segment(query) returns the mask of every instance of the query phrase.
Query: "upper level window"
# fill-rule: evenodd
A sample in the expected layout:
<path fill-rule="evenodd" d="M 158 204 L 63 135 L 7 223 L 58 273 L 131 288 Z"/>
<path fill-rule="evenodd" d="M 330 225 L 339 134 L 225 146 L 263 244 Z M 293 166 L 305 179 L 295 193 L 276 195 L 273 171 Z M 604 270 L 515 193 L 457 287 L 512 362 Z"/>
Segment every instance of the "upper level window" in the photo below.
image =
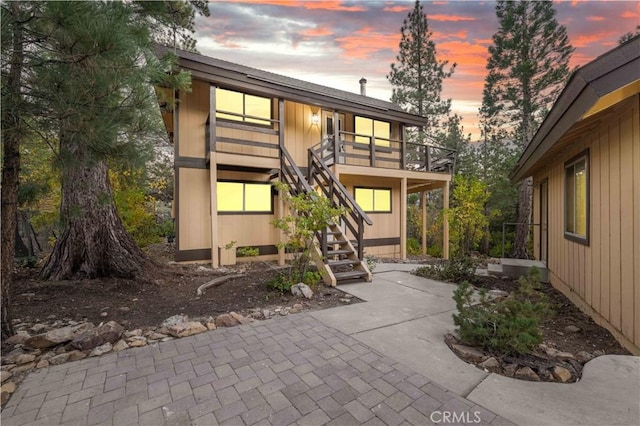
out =
<path fill-rule="evenodd" d="M 216 117 L 218 118 L 257 124 L 271 126 L 271 99 L 219 88 L 216 91 Z"/>
<path fill-rule="evenodd" d="M 225 182 L 219 181 L 217 184 L 217 206 L 218 212 L 227 213 L 273 213 L 273 201 L 271 185 L 267 183 L 233 182 Z"/>
<path fill-rule="evenodd" d="M 356 187 L 354 190 L 355 200 L 364 212 L 391 212 L 391 189 L 367 188 L 360 188 Z"/>
<path fill-rule="evenodd" d="M 390 147 L 390 123 L 371 119 L 363 117 L 357 116 L 355 118 L 355 133 L 363 136 L 355 136 L 355 143 L 369 144 L 371 139 L 375 140 L 375 146 Z"/>
<path fill-rule="evenodd" d="M 582 153 L 565 164 L 565 238 L 588 245 L 589 243 L 589 156 L 587 152 Z"/>

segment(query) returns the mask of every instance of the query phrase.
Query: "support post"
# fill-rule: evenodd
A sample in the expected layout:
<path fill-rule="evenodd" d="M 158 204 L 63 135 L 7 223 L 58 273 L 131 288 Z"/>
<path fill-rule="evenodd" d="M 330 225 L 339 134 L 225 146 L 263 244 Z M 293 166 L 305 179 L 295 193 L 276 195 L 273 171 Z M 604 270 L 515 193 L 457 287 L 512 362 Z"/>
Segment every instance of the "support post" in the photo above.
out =
<path fill-rule="evenodd" d="M 210 185 L 211 189 L 210 194 L 211 224 L 211 262 L 213 268 L 217 268 L 220 264 L 218 249 L 219 242 L 218 227 L 217 200 L 217 156 L 215 152 L 210 152 Z"/>
<path fill-rule="evenodd" d="M 449 258 L 449 224 L 448 215 L 445 214 L 443 218 L 443 258 L 448 261 Z M 450 182 L 446 181 L 445 183 L 443 197 L 443 208 L 448 210 L 449 206 L 449 194 Z"/>
<path fill-rule="evenodd" d="M 282 232 L 278 232 L 278 237 L 280 244 L 278 248 L 278 266 L 284 266 L 286 261 L 285 252 L 284 248 L 281 247 L 285 241 L 284 242 L 285 238 Z M 277 218 L 280 219 L 284 218 L 285 214 L 285 207 L 284 202 L 282 196 L 278 193 L 277 200 Z M 282 181 L 282 177 L 280 180 Z"/>
<path fill-rule="evenodd" d="M 404 176 L 401 180 L 400 203 L 400 256 L 402 260 L 406 260 L 407 256 L 407 178 Z"/>
<path fill-rule="evenodd" d="M 421 192 L 421 196 L 422 222 L 421 226 L 422 230 L 422 254 L 425 255 L 427 254 L 427 190 Z"/>

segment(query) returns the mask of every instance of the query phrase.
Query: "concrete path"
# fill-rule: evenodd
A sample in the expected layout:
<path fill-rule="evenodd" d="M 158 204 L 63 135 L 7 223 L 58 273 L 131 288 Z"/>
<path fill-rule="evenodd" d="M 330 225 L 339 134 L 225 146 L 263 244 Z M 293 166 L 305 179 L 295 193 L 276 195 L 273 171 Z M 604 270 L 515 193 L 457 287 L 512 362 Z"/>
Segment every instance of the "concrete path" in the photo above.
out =
<path fill-rule="evenodd" d="M 407 366 L 444 387 L 486 408 L 516 424 L 527 425 L 640 425 L 640 358 L 631 356 L 605 356 L 597 358 L 586 364 L 581 382 L 570 384 L 542 383 L 527 382 L 484 372 L 462 361 L 453 354 L 443 341 L 443 335 L 455 329 L 451 318 L 456 309 L 451 295 L 456 286 L 414 276 L 402 271 L 413 270 L 417 265 L 399 264 L 387 264 L 375 270 L 373 283 L 342 284 L 341 289 L 369 302 L 337 309 L 316 311 L 313 316 L 385 355 Z"/>
<path fill-rule="evenodd" d="M 364 424 L 370 425 L 483 424 L 561 425 L 566 424 L 640 424 L 640 364 L 637 357 L 600 357 L 588 364 L 581 382 L 569 385 L 523 382 L 486 373 L 459 360 L 445 345 L 441 336 L 452 329 L 452 285 L 412 276 L 405 272 L 417 265 L 393 264 L 377 268 L 373 282 L 345 285 L 340 288 L 368 302 L 288 316 L 237 327 L 220 329 L 195 336 L 38 370 L 28 375 L 2 412 L 2 426 L 73 424 L 213 425 Z"/>

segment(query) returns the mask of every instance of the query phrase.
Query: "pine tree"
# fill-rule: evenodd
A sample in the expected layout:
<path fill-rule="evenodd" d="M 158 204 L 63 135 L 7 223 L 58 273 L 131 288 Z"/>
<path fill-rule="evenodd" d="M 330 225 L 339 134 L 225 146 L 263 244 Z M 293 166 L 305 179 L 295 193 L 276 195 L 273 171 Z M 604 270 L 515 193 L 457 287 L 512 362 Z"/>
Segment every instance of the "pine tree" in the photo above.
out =
<path fill-rule="evenodd" d="M 552 1 L 498 1 L 496 11 L 500 27 L 493 37 L 493 45 L 489 47 L 490 56 L 487 64 L 488 74 L 486 78 L 481 114 L 485 133 L 489 139 L 496 138 L 510 140 L 518 147 L 519 154 L 524 150 L 570 75 L 569 60 L 573 50 L 567 36 L 566 28 L 558 23 Z M 526 179 L 520 184 L 517 223 L 530 223 L 531 214 L 532 179 Z M 529 237 L 529 225 L 518 226 L 512 255 L 516 257 L 527 257 L 527 248 Z"/>
<path fill-rule="evenodd" d="M 451 99 L 441 100 L 441 93 L 444 79 L 450 77 L 453 73 L 457 64 L 453 64 L 449 70 L 444 70 L 449 61 L 438 61 L 436 53 L 436 46 L 432 39 L 432 34 L 429 30 L 427 17 L 419 0 L 417 0 L 413 9 L 404 20 L 401 29 L 401 39 L 396 63 L 391 64 L 391 71 L 386 77 L 393 87 L 391 101 L 407 111 L 425 117 L 424 131 L 413 137 L 414 142 L 423 143 L 436 140 L 442 136 L 443 127 L 451 109 Z"/>
<path fill-rule="evenodd" d="M 623 44 L 631 40 L 636 37 L 640 36 L 640 25 L 637 25 L 634 32 L 628 32 L 622 35 L 619 39 L 619 44 Z"/>

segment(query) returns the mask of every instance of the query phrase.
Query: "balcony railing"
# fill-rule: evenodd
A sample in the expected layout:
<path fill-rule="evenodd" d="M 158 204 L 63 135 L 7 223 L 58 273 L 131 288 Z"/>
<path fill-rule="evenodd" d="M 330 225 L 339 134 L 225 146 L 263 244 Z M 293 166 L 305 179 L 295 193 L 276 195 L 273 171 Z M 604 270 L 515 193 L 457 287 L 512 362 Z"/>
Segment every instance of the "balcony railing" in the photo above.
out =
<path fill-rule="evenodd" d="M 321 157 L 326 164 L 339 164 L 419 171 L 441 173 L 452 173 L 455 167 L 456 151 L 451 149 L 430 145 L 424 145 L 383 138 L 375 138 L 371 136 L 349 132 L 341 131 L 337 139 L 332 135 L 324 139 L 319 146 L 314 147 L 315 152 Z"/>

